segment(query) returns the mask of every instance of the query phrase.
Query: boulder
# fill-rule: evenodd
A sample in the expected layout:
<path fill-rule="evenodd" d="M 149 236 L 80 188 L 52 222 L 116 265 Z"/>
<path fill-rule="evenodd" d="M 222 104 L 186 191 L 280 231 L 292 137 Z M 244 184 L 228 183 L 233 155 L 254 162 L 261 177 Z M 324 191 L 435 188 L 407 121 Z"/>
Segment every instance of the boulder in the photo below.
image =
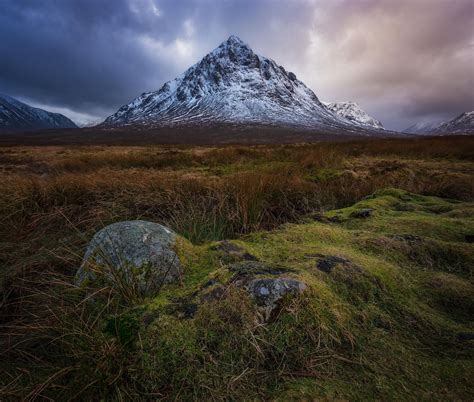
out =
<path fill-rule="evenodd" d="M 261 311 L 266 322 L 269 319 L 272 313 L 278 305 L 278 301 L 282 299 L 286 294 L 293 293 L 297 294 L 302 292 L 307 288 L 306 284 L 298 280 L 287 278 L 257 278 L 259 279 L 254 279 L 247 283 L 246 289 Z"/>
<path fill-rule="evenodd" d="M 178 257 L 174 250 L 177 235 L 162 225 L 146 221 L 136 220 L 119 222 L 107 226 L 96 233 L 92 239 L 86 251 L 82 264 L 76 274 L 75 283 L 80 286 L 95 282 L 116 288 L 131 287 L 142 296 L 152 295 L 159 290 L 163 283 L 178 279 L 182 272 L 182 268 Z"/>

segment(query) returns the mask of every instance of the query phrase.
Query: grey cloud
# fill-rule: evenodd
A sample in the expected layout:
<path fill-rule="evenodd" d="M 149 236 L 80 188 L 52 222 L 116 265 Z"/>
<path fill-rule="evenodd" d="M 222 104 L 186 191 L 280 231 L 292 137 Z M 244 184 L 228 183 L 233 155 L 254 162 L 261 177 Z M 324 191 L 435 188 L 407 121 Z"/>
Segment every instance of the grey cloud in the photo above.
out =
<path fill-rule="evenodd" d="M 390 128 L 401 129 L 414 122 L 429 117 L 449 117 L 474 108 L 474 88 L 473 31 L 474 3 L 470 0 L 151 0 L 3 0 L 0 18 L 0 55 L 0 91 L 41 104 L 96 116 L 104 116 L 144 91 L 156 89 L 164 82 L 175 77 L 215 47 L 230 34 L 237 34 L 257 52 L 273 59 L 295 73 L 324 100 L 355 100 Z"/>

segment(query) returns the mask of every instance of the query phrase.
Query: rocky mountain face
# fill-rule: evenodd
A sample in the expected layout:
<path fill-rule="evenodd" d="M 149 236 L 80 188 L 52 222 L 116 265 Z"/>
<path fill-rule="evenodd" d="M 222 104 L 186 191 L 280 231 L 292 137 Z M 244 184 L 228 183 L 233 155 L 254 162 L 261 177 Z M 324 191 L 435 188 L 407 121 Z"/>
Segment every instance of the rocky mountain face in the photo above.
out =
<path fill-rule="evenodd" d="M 349 101 L 345 101 L 343 102 L 339 102 L 329 103 L 325 102 L 325 106 L 331 111 L 337 115 L 348 121 L 349 123 L 362 128 L 384 129 L 382 123 L 365 112 L 357 103 Z"/>
<path fill-rule="evenodd" d="M 62 114 L 49 112 L 41 109 L 32 107 L 9 96 L 0 94 L 0 130 L 5 131 L 12 131 L 33 130 L 55 128 L 73 128 L 77 127 L 73 122 Z"/>
<path fill-rule="evenodd" d="M 144 125 L 152 127 L 217 123 L 258 124 L 330 130 L 334 129 L 359 130 L 363 126 L 335 113 L 322 104 L 314 92 L 297 79 L 294 73 L 287 71 L 272 60 L 255 54 L 252 49 L 236 36 L 231 36 L 217 48 L 208 54 L 198 63 L 190 68 L 179 77 L 164 84 L 159 91 L 144 93 L 106 119 L 102 126 Z"/>

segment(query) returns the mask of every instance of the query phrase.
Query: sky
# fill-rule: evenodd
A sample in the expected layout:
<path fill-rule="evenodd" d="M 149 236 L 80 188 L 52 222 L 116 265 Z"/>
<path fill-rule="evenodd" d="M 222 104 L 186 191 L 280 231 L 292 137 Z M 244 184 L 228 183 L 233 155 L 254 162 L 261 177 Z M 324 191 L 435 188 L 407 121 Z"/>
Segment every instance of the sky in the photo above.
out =
<path fill-rule="evenodd" d="M 401 130 L 414 123 L 449 119 L 474 108 L 474 0 L 40 0 L 0 0 L 0 92 L 17 98 L 35 106 L 64 114 L 79 124 L 93 123 L 108 116 L 143 92 L 159 89 L 163 83 L 179 75 L 233 34 L 238 36 L 258 54 L 272 59 L 294 73 L 324 101 L 354 101 L 390 129 Z"/>

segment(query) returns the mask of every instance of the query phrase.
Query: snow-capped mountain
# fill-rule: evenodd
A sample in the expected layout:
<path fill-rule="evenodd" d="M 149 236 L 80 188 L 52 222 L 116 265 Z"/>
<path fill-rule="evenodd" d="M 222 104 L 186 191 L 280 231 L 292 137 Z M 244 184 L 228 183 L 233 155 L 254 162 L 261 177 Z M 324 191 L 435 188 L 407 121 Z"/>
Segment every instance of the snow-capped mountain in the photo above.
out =
<path fill-rule="evenodd" d="M 446 133 L 453 134 L 462 134 L 466 133 L 473 134 L 474 132 L 474 111 L 469 112 L 465 112 L 453 119 L 440 125 L 435 129 L 434 128 L 433 133 L 440 134 Z"/>
<path fill-rule="evenodd" d="M 342 119 L 324 106 L 314 92 L 297 79 L 294 73 L 287 71 L 272 60 L 255 54 L 252 49 L 236 36 L 230 36 L 225 42 L 177 78 L 164 84 L 159 91 L 144 93 L 106 119 L 103 126 L 139 125 L 154 126 L 167 126 L 210 123 L 227 123 L 264 124 L 304 128 L 360 130 L 360 125 L 354 126 L 348 119 Z"/>
<path fill-rule="evenodd" d="M 382 123 L 365 112 L 357 103 L 350 101 L 344 101 L 342 102 L 336 102 L 332 103 L 324 102 L 325 106 L 331 111 L 337 115 L 349 121 L 349 123 L 363 128 L 384 129 Z"/>
<path fill-rule="evenodd" d="M 461 134 L 465 133 L 470 134 L 474 133 L 474 111 L 466 112 L 449 121 L 434 121 L 422 123 L 417 123 L 404 130 L 404 132 L 416 134 L 427 135 L 456 134 Z"/>
<path fill-rule="evenodd" d="M 76 126 L 73 122 L 62 114 L 49 112 L 42 109 L 32 107 L 9 96 L 0 94 L 0 130 L 31 130 L 53 128 L 75 128 Z"/>

